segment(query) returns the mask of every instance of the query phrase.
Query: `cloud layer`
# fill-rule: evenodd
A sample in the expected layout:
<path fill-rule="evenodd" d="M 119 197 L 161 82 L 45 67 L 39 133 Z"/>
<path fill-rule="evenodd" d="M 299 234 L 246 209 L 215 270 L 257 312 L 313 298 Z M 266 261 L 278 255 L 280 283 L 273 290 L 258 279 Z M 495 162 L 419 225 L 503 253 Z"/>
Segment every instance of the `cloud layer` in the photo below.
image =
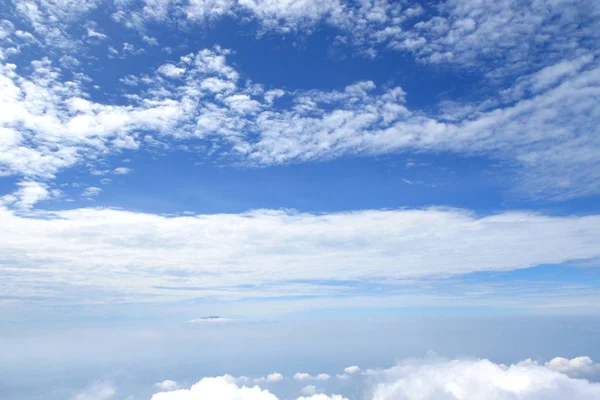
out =
<path fill-rule="evenodd" d="M 78 301 L 107 301 L 120 298 L 124 301 L 208 297 L 280 296 L 322 293 L 326 290 L 344 290 L 343 286 L 322 285 L 329 281 L 382 281 L 447 276 L 483 271 L 505 271 L 599 256 L 600 216 L 556 217 L 524 212 L 512 212 L 480 217 L 459 209 L 377 210 L 327 214 L 315 214 L 276 210 L 258 210 L 241 214 L 166 216 L 107 209 L 76 209 L 68 211 L 38 213 L 26 217 L 0 207 L 0 251 L 4 256 L 1 266 L 3 291 L 17 298 L 33 296 L 76 296 Z M 274 293 L 267 289 L 269 284 L 276 284 Z M 93 296 L 98 291 L 105 293 L 99 298 Z M 321 282 L 311 289 L 309 282 Z"/>
<path fill-rule="evenodd" d="M 16 64 L 5 62 L 0 67 L 0 106 L 7 111 L 0 116 L 0 174 L 50 179 L 63 170 L 86 162 L 92 164 L 107 155 L 121 151 L 147 148 L 182 149 L 198 152 L 202 158 L 216 156 L 224 163 L 257 166 L 320 161 L 346 156 L 404 153 L 450 153 L 466 156 L 477 155 L 503 161 L 519 173 L 512 179 L 521 192 L 534 196 L 545 195 L 559 200 L 599 193 L 600 169 L 597 98 L 600 94 L 600 69 L 596 52 L 587 49 L 521 73 L 515 83 L 478 102 L 440 103 L 426 111 L 408 107 L 406 93 L 399 87 L 378 87 L 370 80 L 351 83 L 342 90 L 285 90 L 243 81 L 241 73 L 227 61 L 233 52 L 216 46 L 194 52 L 159 66 L 152 73 L 126 76 L 121 79 L 122 87 L 114 95 L 119 100 L 110 104 L 94 99 L 91 77 L 47 57 L 32 60 L 28 73 Z M 120 174 L 131 172 L 127 167 L 118 167 L 113 172 Z M 186 142 L 201 142 L 203 146 L 189 147 Z M 430 50 L 430 57 L 444 50 Z M 470 53 L 481 54 L 479 48 Z"/>

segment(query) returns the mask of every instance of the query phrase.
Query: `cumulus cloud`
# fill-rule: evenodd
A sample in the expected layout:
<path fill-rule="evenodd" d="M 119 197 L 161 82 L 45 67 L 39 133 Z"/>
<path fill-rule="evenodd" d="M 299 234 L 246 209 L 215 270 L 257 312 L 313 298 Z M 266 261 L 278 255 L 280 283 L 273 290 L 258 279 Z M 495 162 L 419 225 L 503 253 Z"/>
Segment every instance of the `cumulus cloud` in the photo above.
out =
<path fill-rule="evenodd" d="M 390 369 L 382 371 L 374 375 L 376 382 L 372 391 L 372 400 L 435 400 L 440 399 L 457 400 L 471 398 L 483 400 L 509 399 L 514 400 L 594 399 L 600 397 L 600 384 L 573 378 L 528 360 L 510 366 L 500 365 L 487 360 L 408 360 Z"/>
<path fill-rule="evenodd" d="M 161 74 L 170 78 L 177 78 L 181 76 L 186 72 L 185 68 L 178 67 L 172 64 L 164 64 L 158 68 L 157 72 Z"/>
<path fill-rule="evenodd" d="M 354 374 L 359 372 L 362 370 L 357 366 L 355 365 L 344 368 L 344 372 L 347 374 Z"/>
<path fill-rule="evenodd" d="M 557 357 L 549 361 L 544 364 L 547 368 L 556 371 L 575 376 L 585 375 L 600 372 L 600 364 L 595 363 L 589 356 L 581 356 L 570 359 L 568 359 L 561 357 Z"/>
<path fill-rule="evenodd" d="M 600 216 L 549 216 L 528 212 L 513 212 L 484 216 L 457 209 L 375 210 L 325 214 L 316 214 L 277 210 L 259 210 L 238 214 L 168 216 L 109 209 L 77 209 L 24 216 L 0 207 L 3 228 L 0 232 L 0 252 L 5 255 L 0 271 L 10 271 L 0 283 L 0 287 L 16 296 L 31 296 L 39 285 L 59 284 L 54 295 L 65 296 L 64 281 L 71 286 L 79 284 L 138 298 L 185 299 L 200 295 L 259 297 L 324 293 L 328 287 L 297 283 L 314 281 L 391 280 L 455 275 L 481 271 L 505 271 L 545 264 L 599 257 Z M 70 241 L 67 249 L 63 244 L 66 237 Z M 35 269 L 14 267 L 35 265 Z M 109 274 L 119 279 L 105 279 Z"/>
<path fill-rule="evenodd" d="M 198 400 L 202 399 L 223 400 L 279 400 L 278 397 L 268 391 L 256 386 L 250 388 L 245 386 L 239 387 L 230 376 L 212 378 L 204 378 L 194 385 L 188 390 L 184 389 L 166 392 L 157 393 L 152 396 L 152 400 Z M 298 400 L 348 400 L 338 395 L 329 396 L 322 394 L 314 394 L 309 397 L 299 397 Z"/>
<path fill-rule="evenodd" d="M 416 359 L 404 360 L 394 367 L 383 370 L 369 370 L 362 389 L 367 399 L 378 400 L 436 400 L 440 399 L 459 400 L 474 398 L 481 400 L 553 400 L 572 399 L 591 400 L 600 397 L 600 384 L 573 378 L 555 368 L 558 365 L 566 365 L 563 360 L 557 358 L 543 364 L 528 360 L 509 365 L 497 364 L 485 359 L 458 359 L 454 360 L 434 359 Z M 220 399 L 254 399 L 277 400 L 275 395 L 256 386 L 252 388 L 237 386 L 234 379 L 228 376 L 216 378 L 204 378 L 189 390 L 180 390 L 155 394 L 152 400 L 199 399 L 203 398 Z M 339 395 L 317 394 L 316 386 L 309 385 L 302 388 L 301 393 L 309 397 L 299 397 L 298 400 L 341 400 L 345 398 Z M 582 365 L 589 366 L 588 357 L 579 357 L 565 362 L 578 368 Z"/>
<path fill-rule="evenodd" d="M 255 379 L 256 382 L 260 382 L 275 383 L 284 380 L 284 376 L 279 373 L 275 372 L 270 374 L 265 377 Z"/>
<path fill-rule="evenodd" d="M 50 199 L 54 195 L 58 195 L 58 191 L 51 191 L 46 184 L 40 182 L 30 181 L 22 181 L 17 183 L 18 189 L 11 194 L 0 197 L 0 204 L 11 206 L 21 210 L 31 210 L 35 204 L 41 201 Z"/>
<path fill-rule="evenodd" d="M 330 375 L 329 375 L 325 373 L 321 373 L 315 376 L 313 376 L 308 373 L 301 373 L 299 372 L 294 375 L 293 379 L 298 381 L 307 380 L 316 380 L 325 381 L 330 379 Z"/>
<path fill-rule="evenodd" d="M 197 399 L 232 400 L 278 400 L 277 397 L 266 390 L 262 390 L 257 386 L 250 388 L 244 386 L 240 387 L 226 377 L 218 377 L 216 378 L 205 378 L 192 386 L 189 390 L 183 389 L 173 391 L 156 393 L 152 396 L 151 400 L 193 400 Z"/>

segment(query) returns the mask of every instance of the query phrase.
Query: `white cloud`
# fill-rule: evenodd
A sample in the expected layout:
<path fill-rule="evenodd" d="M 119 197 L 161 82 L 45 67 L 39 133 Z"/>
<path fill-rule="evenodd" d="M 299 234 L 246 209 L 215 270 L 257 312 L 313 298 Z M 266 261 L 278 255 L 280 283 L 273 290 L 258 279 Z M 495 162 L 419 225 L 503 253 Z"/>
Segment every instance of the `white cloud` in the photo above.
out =
<path fill-rule="evenodd" d="M 202 399 L 225 400 L 278 400 L 276 396 L 272 394 L 267 390 L 263 390 L 256 386 L 252 388 L 244 387 L 239 387 L 233 382 L 225 377 L 219 377 L 215 378 L 204 378 L 200 381 L 192 386 L 189 390 L 184 389 L 166 392 L 155 393 L 150 400 L 189 400 Z"/>
<path fill-rule="evenodd" d="M 14 296 L 32 295 L 41 282 L 48 288 L 57 283 L 55 295 L 66 296 L 64 281 L 71 286 L 84 285 L 138 299 L 176 299 L 197 298 L 200 293 L 216 296 L 265 296 L 313 293 L 316 287 L 285 282 L 340 280 L 391 280 L 447 276 L 482 271 L 503 271 L 591 258 L 600 256 L 600 215 L 555 217 L 526 212 L 513 212 L 479 217 L 464 210 L 434 208 L 419 210 L 360 211 L 319 215 L 277 210 L 260 210 L 239 214 L 168 216 L 107 209 L 77 209 L 55 212 L 38 212 L 29 218 L 0 207 L 3 228 L 0 232 L 0 251 L 5 257 L 0 272 L 10 271 L 0 283 L 0 291 L 9 289 Z M 247 289 L 233 289 L 237 285 L 245 285 Z M 67 249 L 63 244 L 66 237 L 70 241 Z M 36 267 L 15 269 L 15 265 Z M 329 288 L 320 285 L 317 293 Z"/>
<path fill-rule="evenodd" d="M 78 393 L 72 397 L 72 400 L 111 400 L 115 398 L 116 394 L 116 390 L 114 386 L 111 382 L 105 381 L 98 381 L 93 384 L 88 388 Z"/>
<path fill-rule="evenodd" d="M 581 356 L 570 359 L 568 359 L 561 357 L 557 357 L 545 363 L 546 367 L 552 370 L 564 373 L 568 375 L 578 376 L 600 372 L 600 364 L 595 364 L 589 356 Z"/>
<path fill-rule="evenodd" d="M 354 374 L 360 372 L 361 370 L 358 366 L 354 365 L 355 366 L 350 366 L 345 368 L 344 371 L 347 374 Z"/>
<path fill-rule="evenodd" d="M 107 39 L 108 37 L 106 34 L 99 32 L 90 27 L 88 27 L 87 30 L 87 36 L 94 39 L 103 40 Z"/>
<path fill-rule="evenodd" d="M 165 381 L 154 383 L 154 387 L 162 391 L 171 391 L 176 390 L 180 388 L 179 384 L 175 381 L 171 380 L 163 380 Z"/>
<path fill-rule="evenodd" d="M 325 373 L 321 373 L 315 376 L 313 376 L 307 373 L 301 373 L 299 372 L 294 375 L 293 379 L 298 381 L 309 380 L 316 380 L 325 381 L 330 379 L 329 375 Z"/>
<path fill-rule="evenodd" d="M 38 37 L 49 46 L 56 46 L 65 49 L 71 49 L 79 43 L 67 34 L 67 28 L 73 24 L 79 23 L 86 15 L 97 7 L 101 0 L 29 0 L 27 1 L 14 1 L 15 8 L 19 15 L 25 19 L 31 26 Z"/>
<path fill-rule="evenodd" d="M 164 64 L 159 67 L 157 71 L 159 73 L 170 78 L 178 78 L 182 76 L 185 72 L 187 70 L 184 68 L 178 67 L 172 64 Z"/>
<path fill-rule="evenodd" d="M 221 400 L 279 400 L 278 397 L 266 390 L 264 390 L 257 386 L 251 387 L 237 386 L 234 379 L 229 376 L 212 378 L 204 378 L 194 385 L 188 390 L 184 389 L 166 392 L 157 393 L 152 396 L 151 400 L 198 400 L 202 399 Z M 315 394 L 308 397 L 299 397 L 298 400 L 348 400 L 338 395 L 329 396 L 322 394 Z"/>
<path fill-rule="evenodd" d="M 155 37 L 151 37 L 146 35 L 143 35 L 142 38 L 143 41 L 152 46 L 159 46 L 159 42 L 158 41 Z"/>
<path fill-rule="evenodd" d="M 282 374 L 276 372 L 268 375 L 265 380 L 267 382 L 273 383 L 282 381 L 284 378 Z"/>
<path fill-rule="evenodd" d="M 117 175 L 123 175 L 131 173 L 133 170 L 132 168 L 126 167 L 118 167 L 114 169 L 113 173 Z"/>
<path fill-rule="evenodd" d="M 340 91 L 298 91 L 288 94 L 290 101 L 283 107 L 275 107 L 274 99 L 287 93 L 279 89 L 265 91 L 258 85 L 238 86 L 239 73 L 227 63 L 228 50 L 217 47 L 181 57 L 179 63 L 162 65 L 157 72 L 175 77 L 185 73 L 185 79 L 171 82 L 146 76 L 126 76 L 122 82 L 138 84 L 139 94 L 129 96 L 131 105 L 109 105 L 93 102 L 80 84 L 62 82 L 62 70 L 46 59 L 33 62 L 34 73 L 21 77 L 12 63 L 0 66 L 0 79 L 6 89 L 0 95 L 0 107 L 10 111 L 0 116 L 0 174 L 51 177 L 57 172 L 81 162 L 126 149 L 133 150 L 159 142 L 169 146 L 169 140 L 203 139 L 215 144 L 229 160 L 248 166 L 257 166 L 326 160 L 347 155 L 371 155 L 402 152 L 450 152 L 460 155 L 482 155 L 494 160 L 507 161 L 516 168 L 515 186 L 523 193 L 560 199 L 590 195 L 600 191 L 600 143 L 598 110 L 594 107 L 600 79 L 600 66 L 590 54 L 548 66 L 537 73 L 521 77 L 514 86 L 480 104 L 448 104 L 440 115 L 428 115 L 408 107 L 405 92 L 400 88 L 378 88 L 370 81 L 358 82 Z"/>
<path fill-rule="evenodd" d="M 312 385 L 308 385 L 301 388 L 301 393 L 308 396 L 313 395 L 315 394 L 317 390 L 316 386 Z"/>
<path fill-rule="evenodd" d="M 82 196 L 85 197 L 89 198 L 97 196 L 103 191 L 101 188 L 97 187 L 88 187 L 82 192 Z"/>
<path fill-rule="evenodd" d="M 508 366 L 496 364 L 487 360 L 408 360 L 392 368 L 374 374 L 377 383 L 373 390 L 372 400 L 435 400 L 439 399 L 458 400 L 469 398 L 481 400 L 543 400 L 576 399 L 582 400 L 595 399 L 600 395 L 600 384 L 578 379 L 571 378 L 564 374 L 554 371 L 530 361 L 526 361 Z"/>
<path fill-rule="evenodd" d="M 29 181 L 22 181 L 17 183 L 18 189 L 11 194 L 0 197 L 0 205 L 5 205 L 14 207 L 23 210 L 31 210 L 35 204 L 41 201 L 48 200 L 59 192 L 49 190 L 47 185 L 41 182 Z"/>
<path fill-rule="evenodd" d="M 285 378 L 282 374 L 275 372 L 263 377 L 255 378 L 253 381 L 256 383 L 266 382 L 267 383 L 274 383 L 279 382 L 285 379 Z"/>

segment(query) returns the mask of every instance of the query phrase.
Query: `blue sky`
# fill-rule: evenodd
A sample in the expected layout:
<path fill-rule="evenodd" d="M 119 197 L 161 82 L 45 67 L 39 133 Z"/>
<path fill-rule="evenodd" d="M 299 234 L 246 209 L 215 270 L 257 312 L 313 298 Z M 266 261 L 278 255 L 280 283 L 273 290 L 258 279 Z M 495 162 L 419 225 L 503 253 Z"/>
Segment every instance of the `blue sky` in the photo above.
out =
<path fill-rule="evenodd" d="M 0 316 L 8 361 L 0 366 L 17 365 L 8 384 L 0 383 L 0 397 L 93 400 L 148 398 L 157 391 L 156 400 L 219 396 L 226 385 L 246 400 L 243 386 L 253 382 L 283 398 L 331 393 L 382 400 L 417 396 L 411 389 L 420 376 L 435 383 L 448 367 L 460 375 L 473 366 L 490 372 L 473 381 L 439 382 L 441 392 L 421 393 L 426 399 L 472 392 L 496 375 L 508 379 L 515 373 L 566 387 L 563 397 L 599 393 L 597 382 L 583 387 L 574 378 L 597 379 L 599 354 L 593 344 L 600 301 L 600 8 L 594 0 L 438 1 L 106 0 L 0 0 Z M 170 354 L 163 367 L 155 354 L 147 364 L 143 355 L 166 345 L 169 335 L 181 338 L 180 348 L 191 347 L 204 335 L 231 337 L 232 350 L 221 344 L 210 355 L 222 365 L 195 372 L 182 349 Z M 302 361 L 298 338 L 285 349 L 287 335 L 302 324 L 315 327 L 309 359 Z M 419 343 L 412 352 L 375 329 L 360 328 L 364 321 L 394 332 L 418 320 L 419 330 L 406 333 L 403 342 Z M 327 388 L 311 377 L 300 392 L 293 371 L 299 368 L 331 374 Z M 525 331 L 553 323 L 559 327 L 540 348 Z M 108 352 L 120 349 L 131 364 L 111 363 L 89 348 L 93 341 Z M 436 332 L 475 326 L 484 324 L 456 342 L 441 341 Z M 495 394 L 546 398 L 539 385 L 530 393 L 506 384 Z M 501 357 L 508 345 L 490 337 L 522 336 L 525 343 Z M 346 326 L 350 345 L 333 345 L 328 333 Z M 198 386 L 198 393 L 171 392 L 176 387 L 186 391 L 202 377 L 233 375 Z M 260 338 L 257 353 L 243 352 L 245 332 Z M 50 395 L 43 393 L 56 372 L 69 375 Z M 568 337 L 572 319 L 583 329 L 576 348 Z M 339 378 L 345 367 L 360 363 L 362 372 Z M 42 366 L 64 359 L 53 373 Z M 75 356 L 64 343 L 74 343 L 82 355 Z M 90 339 L 73 339 L 74 332 L 89 334 Z M 137 334 L 148 339 L 131 348 Z M 283 378 L 266 378 L 277 369 Z M 256 399 L 274 400 L 261 391 Z M 487 368 L 476 359 L 490 358 Z M 270 338 L 281 350 L 269 349 Z M 330 354 L 327 363 L 317 353 Z"/>

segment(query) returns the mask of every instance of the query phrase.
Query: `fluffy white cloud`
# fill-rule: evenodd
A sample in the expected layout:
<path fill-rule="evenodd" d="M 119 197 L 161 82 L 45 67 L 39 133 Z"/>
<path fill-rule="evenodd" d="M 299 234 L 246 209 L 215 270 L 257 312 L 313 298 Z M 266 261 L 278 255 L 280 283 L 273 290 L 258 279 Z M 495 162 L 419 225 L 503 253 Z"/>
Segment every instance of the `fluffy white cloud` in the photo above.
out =
<path fill-rule="evenodd" d="M 390 369 L 374 374 L 377 383 L 373 390 L 372 400 L 435 400 L 439 399 L 458 400 L 470 398 L 484 400 L 548 400 L 571 399 L 591 400 L 600 397 L 600 384 L 573 378 L 530 361 L 526 361 L 508 366 L 496 364 L 487 360 L 408 360 Z"/>
<path fill-rule="evenodd" d="M 564 373 L 568 375 L 572 375 L 576 376 L 590 374 L 600 372 L 600 364 L 595 363 L 589 356 L 581 356 L 570 359 L 568 359 L 561 357 L 557 357 L 545 363 L 546 367 L 552 370 Z"/>
<path fill-rule="evenodd" d="M 118 167 L 114 169 L 113 173 L 119 175 L 123 175 L 131 173 L 133 170 L 132 168 L 124 167 Z"/>
<path fill-rule="evenodd" d="M 275 372 L 268 375 L 265 380 L 267 382 L 272 382 L 270 383 L 278 382 L 282 381 L 284 378 L 282 374 L 278 373 Z"/>
<path fill-rule="evenodd" d="M 158 68 L 157 72 L 165 76 L 172 78 L 178 78 L 184 74 L 186 70 L 185 68 L 178 67 L 172 64 L 164 64 Z"/>
<path fill-rule="evenodd" d="M 345 368 L 344 371 L 347 374 L 354 374 L 360 372 L 361 370 L 358 366 L 354 365 L 355 366 L 350 366 Z"/>
<path fill-rule="evenodd" d="M 0 207 L 0 251 L 4 256 L 0 271 L 5 278 L 0 283 L 0 290 L 10 291 L 13 296 L 28 296 L 43 290 L 46 295 L 68 296 L 65 286 L 93 288 L 133 299 L 169 299 L 197 298 L 199 294 L 215 296 L 251 296 L 298 295 L 311 285 L 286 284 L 286 282 L 339 280 L 391 280 L 453 275 L 481 271 L 501 271 L 599 257 L 600 216 L 554 217 L 525 212 L 513 212 L 479 217 L 463 210 L 434 208 L 419 210 L 362 211 L 319 215 L 276 210 L 259 210 L 241 214 L 166 216 L 108 209 L 78 209 L 56 212 L 40 212 L 26 217 Z M 328 288 L 320 285 L 318 293 Z"/>
<path fill-rule="evenodd" d="M 226 400 L 278 400 L 277 397 L 266 390 L 262 390 L 257 386 L 251 388 L 245 387 L 238 387 L 232 380 L 227 377 L 219 377 L 215 378 L 205 378 L 195 384 L 188 390 L 184 389 L 166 392 L 157 393 L 152 396 L 151 400 L 198 400 L 203 399 Z"/>
<path fill-rule="evenodd" d="M 22 210 L 31 210 L 35 204 L 41 201 L 49 199 L 59 193 L 55 190 L 51 191 L 46 184 L 40 182 L 28 181 L 22 181 L 17 183 L 18 189 L 11 194 L 0 197 L 0 205 L 7 205 Z"/>
<path fill-rule="evenodd" d="M 321 373 L 315 376 L 313 376 L 307 373 L 296 373 L 293 378 L 298 381 L 307 380 L 316 380 L 325 381 L 330 379 L 330 375 L 329 375 L 325 373 Z"/>
<path fill-rule="evenodd" d="M 186 389 L 157 393 L 152 396 L 152 400 L 199 400 L 203 399 L 220 400 L 279 400 L 278 397 L 266 390 L 264 390 L 257 386 L 252 387 L 238 386 L 230 376 L 212 378 L 204 378 L 187 390 Z M 324 394 L 315 394 L 308 397 L 299 397 L 298 400 L 348 400 L 338 395 L 328 396 Z"/>
<path fill-rule="evenodd" d="M 154 383 L 154 387 L 161 390 L 162 391 L 171 391 L 179 389 L 179 385 L 176 381 L 170 380 L 163 380 L 165 381 Z"/>

